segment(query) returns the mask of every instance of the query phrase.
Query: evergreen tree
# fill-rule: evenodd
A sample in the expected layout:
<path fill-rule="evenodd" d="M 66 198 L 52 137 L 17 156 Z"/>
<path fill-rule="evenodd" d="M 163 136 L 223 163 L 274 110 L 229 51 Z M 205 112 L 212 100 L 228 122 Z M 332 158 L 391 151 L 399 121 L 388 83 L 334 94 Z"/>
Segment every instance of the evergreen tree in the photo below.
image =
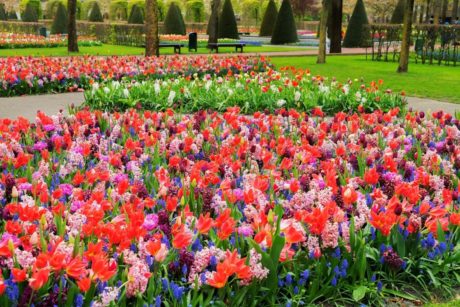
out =
<path fill-rule="evenodd" d="M 165 18 L 164 25 L 164 34 L 173 34 L 184 35 L 186 34 L 186 30 L 185 23 L 182 16 L 180 9 L 176 3 L 172 2 L 170 5 Z"/>
<path fill-rule="evenodd" d="M 404 16 L 405 0 L 399 0 L 392 15 L 390 23 L 393 24 L 402 24 L 403 22 Z"/>
<path fill-rule="evenodd" d="M 261 26 L 259 36 L 271 36 L 273 33 L 274 26 L 277 18 L 278 12 L 276 5 L 274 0 L 270 0 L 266 9 Z"/>
<path fill-rule="evenodd" d="M 219 20 L 218 33 L 219 31 L 219 38 L 226 38 L 237 39 L 239 38 L 237 24 L 231 0 L 225 0 Z"/>
<path fill-rule="evenodd" d="M 90 13 L 88 20 L 92 22 L 103 22 L 103 16 L 102 16 L 98 2 L 94 2 L 93 6 Z"/>
<path fill-rule="evenodd" d="M 278 13 L 278 14 L 273 32 L 271 40 L 271 44 L 280 44 L 293 43 L 298 41 L 297 32 L 295 21 L 291 5 L 289 0 L 283 0 L 282 4 Z"/>
<path fill-rule="evenodd" d="M 144 24 L 144 18 L 142 8 L 137 5 L 133 5 L 130 16 L 129 15 L 128 23 L 133 24 Z"/>
<path fill-rule="evenodd" d="M 58 5 L 51 29 L 51 34 L 67 34 L 67 25 L 68 21 L 67 12 L 66 8 L 62 2 L 59 2 Z"/>
<path fill-rule="evenodd" d="M 358 0 L 353 11 L 353 13 L 349 22 L 343 44 L 344 47 L 352 48 L 355 47 L 365 47 L 370 37 L 370 33 L 367 27 L 368 19 L 363 0 Z"/>
<path fill-rule="evenodd" d="M 15 11 L 10 11 L 8 14 L 8 20 L 16 20 L 18 19 L 17 14 Z"/>
<path fill-rule="evenodd" d="M 38 16 L 36 8 L 31 4 L 27 2 L 23 16 L 20 17 L 22 17 L 22 21 L 27 22 L 38 22 Z"/>
<path fill-rule="evenodd" d="M 4 4 L 2 3 L 0 3 L 0 20 L 4 21 L 7 20 L 7 14 L 5 10 Z"/>

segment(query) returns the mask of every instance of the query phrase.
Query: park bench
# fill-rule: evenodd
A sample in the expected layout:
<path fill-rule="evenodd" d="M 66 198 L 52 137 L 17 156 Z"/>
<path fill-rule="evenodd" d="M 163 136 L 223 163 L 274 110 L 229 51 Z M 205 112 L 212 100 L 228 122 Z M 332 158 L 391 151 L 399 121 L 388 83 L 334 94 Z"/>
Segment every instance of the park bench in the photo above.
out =
<path fill-rule="evenodd" d="M 252 33 L 249 32 L 240 32 L 237 34 L 241 36 L 246 35 L 248 36 Z"/>
<path fill-rule="evenodd" d="M 159 46 L 161 48 L 169 47 L 173 47 L 174 49 L 174 53 L 179 54 L 181 53 L 181 48 L 184 47 L 184 44 L 176 43 L 160 43 Z"/>
<path fill-rule="evenodd" d="M 243 47 L 247 45 L 244 43 L 211 43 L 207 45 L 210 49 L 212 53 L 213 50 L 215 50 L 217 54 L 219 51 L 219 47 L 235 47 L 235 52 L 238 52 L 238 48 L 242 54 L 243 52 Z"/>

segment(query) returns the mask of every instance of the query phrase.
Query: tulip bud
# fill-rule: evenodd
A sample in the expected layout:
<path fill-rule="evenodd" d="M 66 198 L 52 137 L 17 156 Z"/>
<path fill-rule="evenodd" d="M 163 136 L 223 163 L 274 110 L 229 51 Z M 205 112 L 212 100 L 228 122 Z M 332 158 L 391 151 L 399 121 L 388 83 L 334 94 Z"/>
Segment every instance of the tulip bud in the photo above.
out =
<path fill-rule="evenodd" d="M 17 198 L 19 195 L 19 193 L 16 187 L 17 186 L 13 186 L 11 194 L 12 198 Z"/>
<path fill-rule="evenodd" d="M 11 253 L 14 254 L 14 250 L 15 248 L 14 243 L 12 239 L 9 239 L 8 242 L 8 248 Z"/>
<path fill-rule="evenodd" d="M 31 236 L 29 240 L 29 242 L 31 245 L 35 245 L 38 244 L 39 240 L 39 238 L 37 232 L 34 232 Z"/>
<path fill-rule="evenodd" d="M 197 185 L 197 183 L 196 179 L 193 179 L 191 183 L 191 185 L 194 189 Z"/>

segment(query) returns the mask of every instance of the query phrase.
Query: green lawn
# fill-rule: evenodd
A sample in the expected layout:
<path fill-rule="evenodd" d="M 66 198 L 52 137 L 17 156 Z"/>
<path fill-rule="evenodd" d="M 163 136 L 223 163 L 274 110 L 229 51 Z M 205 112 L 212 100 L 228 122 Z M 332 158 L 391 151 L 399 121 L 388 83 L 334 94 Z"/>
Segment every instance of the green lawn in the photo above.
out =
<path fill-rule="evenodd" d="M 390 88 L 395 91 L 400 91 L 404 90 L 408 96 L 413 96 L 430 98 L 445 101 L 460 103 L 460 62 L 456 67 L 409 63 L 409 73 L 405 74 L 396 74 L 397 62 L 374 62 L 370 60 L 366 60 L 364 55 L 360 56 L 328 56 L 326 64 L 316 64 L 316 56 L 294 57 L 273 57 L 272 61 L 277 67 L 284 66 L 294 66 L 300 68 L 306 68 L 310 69 L 312 75 L 321 75 L 327 77 L 336 77 L 338 81 L 344 82 L 350 78 L 355 79 L 363 78 L 366 83 L 373 81 L 384 80 L 383 88 Z"/>
<path fill-rule="evenodd" d="M 112 45 L 105 44 L 101 46 L 85 47 L 80 47 L 80 55 L 140 55 L 144 54 L 144 48 L 126 46 Z M 30 48 L 8 49 L 0 49 L 0 57 L 13 56 L 68 56 L 69 54 L 66 47 L 57 47 L 55 48 Z M 285 51 L 308 50 L 306 47 L 302 47 L 266 46 L 244 46 L 244 52 L 281 52 Z M 173 48 L 168 47 L 160 48 L 160 54 L 173 54 Z M 219 53 L 230 53 L 235 52 L 235 48 L 219 48 Z M 209 53 L 209 50 L 205 48 L 199 48 L 197 53 L 204 54 Z M 183 54 L 189 54 L 187 46 L 181 50 Z M 193 55 L 196 52 L 192 52 Z"/>

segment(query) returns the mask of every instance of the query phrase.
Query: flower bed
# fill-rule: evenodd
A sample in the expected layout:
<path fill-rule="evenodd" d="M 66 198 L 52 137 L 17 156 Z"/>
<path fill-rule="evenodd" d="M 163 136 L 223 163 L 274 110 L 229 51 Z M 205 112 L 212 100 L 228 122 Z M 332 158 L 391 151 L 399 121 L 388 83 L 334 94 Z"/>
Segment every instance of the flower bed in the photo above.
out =
<path fill-rule="evenodd" d="M 67 46 L 67 35 L 51 35 L 48 37 L 44 37 L 39 35 L 27 34 L 4 33 L 0 33 L 0 49 L 7 49 L 30 48 L 41 48 L 45 47 L 47 48 Z M 100 46 L 103 44 L 99 41 L 98 41 L 91 37 L 85 37 L 80 37 L 78 42 L 79 46 Z"/>
<path fill-rule="evenodd" d="M 0 305 L 81 305 L 178 305 L 240 305 L 244 302 L 268 305 L 294 305 L 326 303 L 384 305 L 388 296 L 417 301 L 427 299 L 434 294 L 449 296 L 460 275 L 458 172 L 460 168 L 460 123 L 447 114 L 435 113 L 433 118 L 412 112 L 399 117 L 399 110 L 349 115 L 340 112 L 332 118 L 322 117 L 322 111 L 315 109 L 311 117 L 293 110 L 278 110 L 273 114 L 255 113 L 252 117 L 240 115 L 236 107 L 223 114 L 203 112 L 187 115 L 131 111 L 111 115 L 83 110 L 69 117 L 38 114 L 34 125 L 24 119 L 0 121 L 1 198 L 0 285 Z"/>
<path fill-rule="evenodd" d="M 263 56 L 259 59 L 240 56 L 227 57 L 205 56 L 185 57 L 175 56 L 143 58 L 133 56 L 109 57 L 73 57 L 57 58 L 53 57 L 39 58 L 24 57 L 8 58 L 0 58 L 0 97 L 30 94 L 75 91 L 89 88 L 92 83 L 113 80 L 130 79 L 141 80 L 161 78 L 182 75 L 188 76 L 197 73 L 198 75 L 209 74 L 225 75 L 230 72 L 234 73 L 256 71 L 263 71 L 270 65 Z"/>
<path fill-rule="evenodd" d="M 319 105 L 326 114 L 334 114 L 341 111 L 361 111 L 372 112 L 376 110 L 387 111 L 396 107 L 403 108 L 406 103 L 404 97 L 389 90 L 382 90 L 378 88 L 383 86 L 383 80 L 378 83 L 373 82 L 368 86 L 350 81 L 344 84 L 334 81 L 327 81 L 321 76 L 311 76 L 308 71 L 295 71 L 295 74 L 285 73 L 280 73 L 270 69 L 263 73 L 234 74 L 221 77 L 206 75 L 202 77 L 196 76 L 137 82 L 121 82 L 116 81 L 100 84 L 94 83 L 92 89 L 87 90 L 85 94 L 86 105 L 92 108 L 114 111 L 124 110 L 128 108 L 137 107 L 149 110 L 164 110 L 171 108 L 187 113 L 210 109 L 224 112 L 228 107 L 239 106 L 244 113 L 251 113 L 266 110 L 271 111 L 282 107 L 308 111 Z"/>

